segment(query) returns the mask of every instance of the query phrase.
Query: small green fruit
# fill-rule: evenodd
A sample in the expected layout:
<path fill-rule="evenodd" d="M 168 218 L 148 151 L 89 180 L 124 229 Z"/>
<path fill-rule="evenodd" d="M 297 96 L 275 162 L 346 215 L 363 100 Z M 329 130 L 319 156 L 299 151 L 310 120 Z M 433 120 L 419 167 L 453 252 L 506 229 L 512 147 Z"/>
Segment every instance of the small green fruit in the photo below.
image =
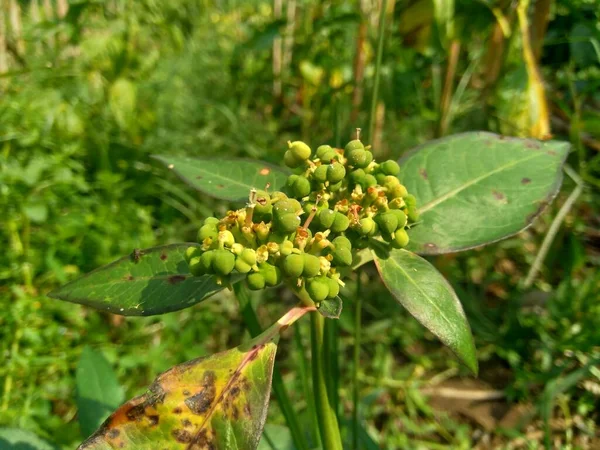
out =
<path fill-rule="evenodd" d="M 263 263 L 259 265 L 260 273 L 265 280 L 266 287 L 267 286 L 273 287 L 278 285 L 281 281 L 281 271 L 278 267 L 268 263 Z"/>
<path fill-rule="evenodd" d="M 235 264 L 236 259 L 234 255 L 230 252 L 226 250 L 216 250 L 213 258 L 212 265 L 214 272 L 219 275 L 228 275 L 234 270 Z"/>
<path fill-rule="evenodd" d="M 226 247 L 230 247 L 235 244 L 235 238 L 231 231 L 227 230 L 223 230 L 218 233 L 218 240 Z"/>
<path fill-rule="evenodd" d="M 291 254 L 294 247 L 293 242 L 289 240 L 286 240 L 281 243 L 280 247 L 280 251 L 281 255 L 286 256 L 290 255 Z"/>
<path fill-rule="evenodd" d="M 325 278 L 326 277 L 320 277 L 308 281 L 306 284 L 306 290 L 314 302 L 320 302 L 324 300 L 328 297 L 330 288 L 329 289 L 329 284 Z"/>
<path fill-rule="evenodd" d="M 291 254 L 286 257 L 283 263 L 283 270 L 286 275 L 292 278 L 297 278 L 301 276 L 304 270 L 304 266 L 305 258 L 303 254 Z"/>
<path fill-rule="evenodd" d="M 366 174 L 364 170 L 362 169 L 354 169 L 350 174 L 350 181 L 355 184 L 359 184 L 360 185 Z"/>
<path fill-rule="evenodd" d="M 282 216 L 275 216 L 274 221 L 275 229 L 279 232 L 286 234 L 294 232 L 300 225 L 301 221 L 300 217 L 295 213 L 288 213 Z"/>
<path fill-rule="evenodd" d="M 294 156 L 289 150 L 285 152 L 284 157 L 284 164 L 289 167 L 292 168 L 296 168 L 303 164 L 304 161 L 296 159 Z"/>
<path fill-rule="evenodd" d="M 345 151 L 348 152 L 357 149 L 364 150 L 364 145 L 361 141 L 357 139 L 358 140 L 353 140 L 348 143 L 345 147 Z"/>
<path fill-rule="evenodd" d="M 204 272 L 209 274 L 214 273 L 212 266 L 212 262 L 215 254 L 214 250 L 203 252 L 200 258 L 200 263 Z"/>
<path fill-rule="evenodd" d="M 302 210 L 301 205 L 298 201 L 294 199 L 287 198 L 279 201 L 274 205 L 273 209 L 273 213 L 275 217 L 281 217 L 289 213 L 293 213 L 296 214 Z"/>
<path fill-rule="evenodd" d="M 375 175 L 375 176 L 377 183 L 378 184 L 382 186 L 385 180 L 386 176 L 384 173 L 380 172 Z"/>
<path fill-rule="evenodd" d="M 374 234 L 375 224 L 374 220 L 371 218 L 367 217 L 362 219 L 359 222 L 359 227 L 356 229 L 360 235 L 365 236 Z"/>
<path fill-rule="evenodd" d="M 336 248 L 332 253 L 333 263 L 338 266 L 351 266 L 353 258 L 351 250 L 342 246 L 341 248 Z"/>
<path fill-rule="evenodd" d="M 392 242 L 392 246 L 396 248 L 403 248 L 407 246 L 409 242 L 409 237 L 407 232 L 405 229 L 401 229 L 397 231 L 396 230 L 394 238 Z"/>
<path fill-rule="evenodd" d="M 339 181 L 339 182 L 332 184 L 329 185 L 329 191 L 333 192 L 337 192 L 338 191 L 342 188 L 343 184 L 343 181 Z"/>
<path fill-rule="evenodd" d="M 344 166 L 338 162 L 333 162 L 327 166 L 327 180 L 331 183 L 336 183 L 340 181 L 344 178 L 346 174 L 346 170 Z"/>
<path fill-rule="evenodd" d="M 185 254 L 185 258 L 188 263 L 190 262 L 193 257 L 200 257 L 201 253 L 201 251 L 199 247 L 195 247 L 191 246 L 186 249 Z"/>
<path fill-rule="evenodd" d="M 258 272 L 249 273 L 246 279 L 248 287 L 252 290 L 260 290 L 265 288 L 266 281 L 262 274 Z"/>
<path fill-rule="evenodd" d="M 327 179 L 327 169 L 328 165 L 327 164 L 323 164 L 323 165 L 318 166 L 313 173 L 313 178 L 318 182 L 323 183 L 328 180 Z"/>
<path fill-rule="evenodd" d="M 334 298 L 338 295 L 340 290 L 340 286 L 336 279 L 330 278 L 327 279 L 328 282 L 329 288 L 328 298 Z"/>
<path fill-rule="evenodd" d="M 350 222 L 347 216 L 339 212 L 337 212 L 335 216 L 334 222 L 330 228 L 332 232 L 339 233 L 345 231 L 349 226 Z"/>
<path fill-rule="evenodd" d="M 395 214 L 391 213 L 383 213 L 376 215 L 374 219 L 379 226 L 382 232 L 391 235 L 398 227 L 398 219 Z"/>
<path fill-rule="evenodd" d="M 370 174 L 368 174 L 362 179 L 361 186 L 364 191 L 365 191 L 370 187 L 377 185 L 377 178 Z"/>
<path fill-rule="evenodd" d="M 338 154 L 335 150 L 331 149 L 331 150 L 325 153 L 324 153 L 322 157 L 320 157 L 320 161 L 323 163 L 328 164 L 337 158 Z"/>
<path fill-rule="evenodd" d="M 257 259 L 256 255 L 256 251 L 253 249 L 247 248 L 243 250 L 238 259 L 242 260 L 243 261 L 251 266 L 255 264 Z"/>
<path fill-rule="evenodd" d="M 322 145 L 317 148 L 316 153 L 317 158 L 321 159 L 325 154 L 331 151 L 333 151 L 333 149 L 331 146 L 327 145 Z"/>
<path fill-rule="evenodd" d="M 407 216 L 402 210 L 396 209 L 392 209 L 387 213 L 395 215 L 398 220 L 398 224 L 397 229 L 400 229 L 405 227 L 407 223 Z"/>
<path fill-rule="evenodd" d="M 217 239 L 218 235 L 218 231 L 216 225 L 212 225 L 208 224 L 210 225 L 204 225 L 199 229 L 198 236 L 198 242 L 201 243 L 206 239 L 209 238 L 214 240 Z"/>
<path fill-rule="evenodd" d="M 306 197 L 310 194 L 311 190 L 311 186 L 310 182 L 307 178 L 303 177 L 298 177 L 294 182 L 292 187 L 292 191 L 295 197 L 300 198 Z"/>
<path fill-rule="evenodd" d="M 334 238 L 332 242 L 336 249 L 337 248 L 347 248 L 348 250 L 352 250 L 352 245 L 350 240 L 347 237 L 343 236 L 339 236 L 335 238 Z"/>
<path fill-rule="evenodd" d="M 380 170 L 387 175 L 391 175 L 396 176 L 400 173 L 400 168 L 397 162 L 396 162 L 392 160 L 388 160 L 380 164 Z"/>
<path fill-rule="evenodd" d="M 235 262 L 235 269 L 240 273 L 247 273 L 251 271 L 252 268 L 253 267 L 244 261 L 239 257 L 238 257 Z"/>
<path fill-rule="evenodd" d="M 218 225 L 220 221 L 218 218 L 214 217 L 209 217 L 204 220 L 204 225 L 212 225 L 216 226 Z"/>
<path fill-rule="evenodd" d="M 350 165 L 356 167 L 363 168 L 368 165 L 368 151 L 361 149 L 356 149 L 351 151 L 347 152 L 346 156 Z"/>
<path fill-rule="evenodd" d="M 320 262 L 317 256 L 305 253 L 304 256 L 304 260 L 303 275 L 308 278 L 316 277 L 320 271 Z"/>
<path fill-rule="evenodd" d="M 197 276 L 201 276 L 205 274 L 206 272 L 203 268 L 202 264 L 201 263 L 201 258 L 198 256 L 194 256 L 196 257 L 191 258 L 189 262 L 189 268 L 192 275 Z"/>
<path fill-rule="evenodd" d="M 335 211 L 328 209 L 322 209 L 318 214 L 318 222 L 321 228 L 324 229 L 329 229 L 333 224 L 337 213 Z"/>
<path fill-rule="evenodd" d="M 292 153 L 293 156 L 296 160 L 305 161 L 310 157 L 312 152 L 309 146 L 305 143 L 301 141 L 295 141 L 288 144 L 289 149 L 288 151 Z"/>

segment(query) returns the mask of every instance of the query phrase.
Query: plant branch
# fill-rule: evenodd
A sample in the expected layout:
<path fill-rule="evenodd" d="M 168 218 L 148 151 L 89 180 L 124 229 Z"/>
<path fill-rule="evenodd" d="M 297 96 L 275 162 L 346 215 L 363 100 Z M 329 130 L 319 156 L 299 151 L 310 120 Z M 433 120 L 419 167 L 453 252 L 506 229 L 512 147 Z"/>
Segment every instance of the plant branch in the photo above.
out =
<path fill-rule="evenodd" d="M 387 0 L 382 0 L 379 20 L 378 33 L 378 39 L 377 54 L 374 78 L 373 92 L 371 102 L 371 108 L 369 126 L 369 133 L 368 137 L 372 142 L 374 136 L 376 123 L 377 107 L 379 88 L 383 49 L 385 30 L 385 23 L 387 7 Z"/>

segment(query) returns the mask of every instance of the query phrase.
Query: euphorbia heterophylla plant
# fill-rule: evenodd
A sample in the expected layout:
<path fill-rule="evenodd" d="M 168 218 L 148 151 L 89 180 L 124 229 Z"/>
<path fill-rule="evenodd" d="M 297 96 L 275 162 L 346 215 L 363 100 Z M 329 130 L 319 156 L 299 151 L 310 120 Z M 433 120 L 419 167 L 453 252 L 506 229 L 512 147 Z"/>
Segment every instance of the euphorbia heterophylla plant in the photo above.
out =
<path fill-rule="evenodd" d="M 286 169 L 259 162 L 160 156 L 155 157 L 198 190 L 226 201 L 246 203 L 222 217 L 208 217 L 198 232 L 198 241 L 140 250 L 52 292 L 51 296 L 121 315 L 155 315 L 190 307 L 225 288 L 233 288 L 244 306 L 245 318 L 256 338 L 232 350 L 181 364 L 160 375 L 145 394 L 122 405 L 80 448 L 85 449 L 256 449 L 260 442 L 272 384 L 297 449 L 317 448 L 319 442 L 308 442 L 274 364 L 279 332 L 310 312 L 314 401 L 321 447 L 328 450 L 342 449 L 342 437 L 327 372 L 328 364 L 323 332 L 325 320 L 337 320 L 343 307 L 339 292 L 363 264 L 374 260 L 382 279 L 395 298 L 418 320 L 452 350 L 475 375 L 478 370 L 472 334 L 458 298 L 444 277 L 420 254 L 433 255 L 470 249 L 513 235 L 530 225 L 556 195 L 562 181 L 562 167 L 570 147 L 566 143 L 508 138 L 484 132 L 470 132 L 430 142 L 407 154 L 400 162 L 375 160 L 371 148 L 355 138 L 341 150 L 324 144 L 313 149 L 303 142 L 290 142 L 282 156 Z M 298 304 L 264 332 L 257 332 L 257 321 L 247 299 L 247 289 L 258 290 L 284 285 L 298 296 Z"/>

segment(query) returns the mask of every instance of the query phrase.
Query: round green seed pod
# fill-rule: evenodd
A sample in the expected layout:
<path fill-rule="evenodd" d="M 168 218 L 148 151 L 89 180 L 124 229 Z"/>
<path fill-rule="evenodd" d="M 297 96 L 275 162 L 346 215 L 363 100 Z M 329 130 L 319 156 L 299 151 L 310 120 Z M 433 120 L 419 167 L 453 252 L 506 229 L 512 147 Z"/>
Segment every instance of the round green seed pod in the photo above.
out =
<path fill-rule="evenodd" d="M 328 165 L 324 164 L 317 167 L 313 173 L 313 179 L 318 182 L 323 183 L 328 180 L 327 179 L 327 169 Z"/>
<path fill-rule="evenodd" d="M 218 225 L 220 221 L 218 218 L 214 217 L 209 217 L 204 220 L 204 225 L 212 225 L 216 226 Z"/>
<path fill-rule="evenodd" d="M 239 259 L 252 266 L 252 265 L 256 264 L 257 257 L 256 255 L 256 251 L 253 249 L 247 248 L 242 251 L 242 252 L 239 257 Z"/>
<path fill-rule="evenodd" d="M 367 168 L 366 167 L 373 161 L 373 156 L 372 152 L 371 152 L 367 150 L 367 158 L 363 167 Z"/>
<path fill-rule="evenodd" d="M 374 218 L 375 221 L 379 226 L 382 233 L 391 234 L 398 228 L 398 219 L 394 213 L 385 213 L 377 214 Z"/>
<path fill-rule="evenodd" d="M 334 238 L 332 242 L 336 249 L 337 248 L 347 248 L 348 250 L 352 250 L 352 245 L 350 240 L 347 237 L 343 236 L 339 236 L 335 238 Z"/>
<path fill-rule="evenodd" d="M 290 240 L 285 240 L 280 246 L 280 251 L 281 255 L 286 256 L 290 255 L 291 254 L 294 247 L 293 242 Z"/>
<path fill-rule="evenodd" d="M 296 160 L 305 161 L 310 158 L 312 152 L 309 146 L 305 143 L 301 141 L 295 141 L 288 144 L 289 148 L 289 153 L 290 151 Z"/>
<path fill-rule="evenodd" d="M 290 174 L 286 180 L 286 187 L 291 188 L 292 188 L 294 183 L 299 177 L 299 175 L 295 174 Z"/>
<path fill-rule="evenodd" d="M 328 281 L 329 289 L 328 298 L 334 298 L 338 295 L 340 290 L 340 286 L 336 279 L 330 278 L 328 278 L 327 281 Z"/>
<path fill-rule="evenodd" d="M 375 174 L 375 176 L 377 183 L 378 184 L 382 186 L 385 180 L 386 176 L 384 173 L 380 172 L 379 172 Z"/>
<path fill-rule="evenodd" d="M 333 151 L 333 149 L 331 146 L 327 145 L 322 145 L 318 147 L 316 151 L 316 157 L 320 159 L 327 153 L 331 151 Z"/>
<path fill-rule="evenodd" d="M 297 278 L 301 276 L 304 270 L 304 263 L 305 259 L 304 254 L 289 254 L 285 259 L 283 263 L 283 272 L 288 276 L 292 278 Z"/>
<path fill-rule="evenodd" d="M 320 270 L 320 262 L 318 257 L 310 254 L 304 253 L 304 265 L 302 274 L 306 277 L 310 278 L 314 277 L 319 274 Z"/>
<path fill-rule="evenodd" d="M 411 194 L 407 194 L 407 195 L 404 199 L 407 206 L 407 212 L 408 218 L 411 222 L 415 222 L 418 221 L 420 215 L 417 209 L 417 202 L 415 197 Z"/>
<path fill-rule="evenodd" d="M 364 170 L 362 169 L 354 169 L 350 174 L 350 181 L 355 184 L 359 184 L 360 185 L 366 174 Z"/>
<path fill-rule="evenodd" d="M 331 254 L 333 258 L 333 263 L 337 266 L 351 266 L 353 258 L 351 250 L 342 246 L 341 248 L 336 248 Z"/>
<path fill-rule="evenodd" d="M 210 250 L 203 253 L 202 254 L 200 258 L 200 263 L 204 272 L 210 274 L 214 273 L 212 266 L 212 262 L 215 254 L 215 250 Z"/>
<path fill-rule="evenodd" d="M 328 209 L 324 209 L 319 212 L 317 217 L 320 228 L 325 229 L 329 229 L 333 224 L 337 213 L 335 211 Z"/>
<path fill-rule="evenodd" d="M 409 237 L 407 232 L 405 229 L 401 229 L 397 231 L 396 230 L 394 238 L 392 242 L 392 246 L 395 248 L 403 248 L 407 246 L 409 242 Z"/>
<path fill-rule="evenodd" d="M 292 191 L 294 196 L 298 198 L 306 197 L 310 194 L 311 190 L 311 186 L 310 182 L 307 178 L 303 177 L 298 177 L 295 181 L 292 187 Z"/>
<path fill-rule="evenodd" d="M 292 168 L 296 168 L 303 164 L 305 162 L 294 157 L 294 156 L 289 150 L 285 152 L 284 157 L 284 164 L 289 167 Z"/>
<path fill-rule="evenodd" d="M 370 187 L 377 185 L 377 181 L 375 177 L 370 174 L 366 174 L 361 183 L 361 187 L 365 190 L 366 190 Z"/>
<path fill-rule="evenodd" d="M 400 180 L 395 176 L 391 175 L 386 175 L 383 180 L 383 184 L 382 182 L 383 187 L 388 188 L 386 189 L 391 189 L 400 184 Z"/>
<path fill-rule="evenodd" d="M 400 173 L 400 168 L 397 162 L 392 160 L 388 160 L 380 164 L 380 170 L 387 175 L 391 175 L 396 176 Z"/>
<path fill-rule="evenodd" d="M 236 259 L 234 255 L 230 252 L 226 250 L 216 250 L 212 262 L 212 267 L 215 273 L 219 275 L 228 275 L 234 270 L 235 264 Z"/>
<path fill-rule="evenodd" d="M 363 149 L 355 149 L 346 153 L 346 158 L 348 159 L 348 163 L 352 166 L 362 168 L 366 167 L 368 164 L 368 158 L 367 151 Z"/>
<path fill-rule="evenodd" d="M 361 141 L 357 139 L 358 140 L 353 140 L 348 143 L 345 147 L 345 151 L 348 152 L 353 150 L 358 149 L 364 150 L 364 145 Z"/>
<path fill-rule="evenodd" d="M 288 234 L 293 232 L 300 226 L 301 220 L 299 216 L 295 213 L 288 213 L 282 216 L 274 216 L 274 220 L 273 222 L 276 230 L 281 233 Z"/>
<path fill-rule="evenodd" d="M 324 300 L 328 297 L 330 288 L 329 289 L 329 284 L 325 278 L 326 277 L 319 277 L 307 281 L 306 286 L 306 290 L 314 302 L 320 302 Z"/>
<path fill-rule="evenodd" d="M 322 163 L 328 164 L 330 163 L 337 158 L 338 154 L 335 150 L 332 149 L 325 153 L 319 158 Z"/>
<path fill-rule="evenodd" d="M 235 270 L 240 273 L 244 274 L 250 272 L 252 268 L 252 266 L 247 263 L 240 258 L 238 257 L 235 262 Z"/>
<path fill-rule="evenodd" d="M 374 234 L 375 227 L 375 223 L 373 219 L 369 217 L 365 217 L 365 218 L 359 220 L 359 227 L 356 229 L 360 235 L 365 236 Z"/>
<path fill-rule="evenodd" d="M 224 246 L 229 247 L 230 247 L 235 244 L 235 238 L 232 232 L 228 230 L 223 230 L 218 233 L 218 240 L 223 243 Z"/>
<path fill-rule="evenodd" d="M 205 274 L 206 273 L 202 266 L 201 262 L 201 258 L 199 256 L 195 256 L 190 259 L 189 264 L 189 268 L 192 275 L 197 276 L 201 276 Z"/>
<path fill-rule="evenodd" d="M 331 183 L 336 183 L 340 181 L 344 178 L 346 174 L 346 170 L 344 166 L 338 162 L 333 162 L 327 166 L 327 180 Z"/>
<path fill-rule="evenodd" d="M 343 181 L 339 181 L 339 182 L 332 184 L 329 185 L 328 190 L 332 192 L 336 192 L 340 190 L 343 186 Z"/>
<path fill-rule="evenodd" d="M 359 250 L 361 250 L 366 248 L 369 246 L 369 242 L 368 237 L 360 237 L 354 241 L 354 247 Z"/>
<path fill-rule="evenodd" d="M 271 199 L 269 194 L 265 191 L 259 190 L 261 191 L 257 191 L 256 199 L 253 217 L 253 221 L 256 223 L 260 223 L 260 221 L 264 221 L 265 216 L 271 216 L 272 208 Z M 260 217 L 264 218 L 261 220 L 256 219 Z M 267 221 L 272 219 L 269 217 Z"/>
<path fill-rule="evenodd" d="M 400 229 L 405 227 L 407 223 L 407 216 L 402 210 L 396 209 L 392 209 L 387 213 L 395 215 L 398 220 L 398 224 L 397 229 Z"/>
<path fill-rule="evenodd" d="M 197 238 L 198 242 L 202 243 L 205 239 L 209 238 L 214 240 L 217 239 L 218 235 L 218 230 L 216 226 L 214 225 L 208 224 L 210 225 L 204 225 L 199 229 Z"/>
<path fill-rule="evenodd" d="M 275 217 L 280 217 L 289 213 L 297 214 L 298 212 L 302 210 L 301 204 L 295 199 L 286 198 L 279 201 L 274 205 L 273 209 L 273 213 Z"/>
<path fill-rule="evenodd" d="M 188 263 L 190 262 L 193 257 L 200 257 L 202 252 L 200 248 L 198 247 L 191 246 L 186 249 L 185 254 L 185 258 Z"/>
<path fill-rule="evenodd" d="M 349 226 L 350 222 L 347 216 L 339 212 L 337 212 L 333 223 L 330 228 L 332 232 L 337 233 L 339 233 L 345 231 Z"/>
<path fill-rule="evenodd" d="M 259 265 L 260 273 L 264 278 L 266 286 L 272 287 L 276 286 L 280 283 L 282 278 L 281 274 L 281 270 L 277 266 L 267 263 L 263 263 Z"/>
<path fill-rule="evenodd" d="M 388 189 L 387 196 L 391 198 L 403 198 L 407 196 L 408 194 L 407 190 L 405 186 L 401 184 L 399 184 L 390 189 Z"/>
<path fill-rule="evenodd" d="M 246 280 L 248 287 L 252 290 L 260 290 L 265 288 L 266 283 L 265 279 L 261 273 L 257 272 L 254 272 L 247 275 Z"/>

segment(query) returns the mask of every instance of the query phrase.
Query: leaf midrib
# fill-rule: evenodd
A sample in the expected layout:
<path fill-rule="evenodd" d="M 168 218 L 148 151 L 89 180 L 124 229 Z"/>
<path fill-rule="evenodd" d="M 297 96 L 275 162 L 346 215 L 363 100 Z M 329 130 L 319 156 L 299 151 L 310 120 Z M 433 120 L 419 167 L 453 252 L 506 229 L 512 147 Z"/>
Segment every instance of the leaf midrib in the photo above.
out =
<path fill-rule="evenodd" d="M 493 175 L 518 164 L 544 155 L 541 153 L 537 153 L 522 159 L 517 160 L 499 167 L 487 173 L 473 179 L 437 198 L 422 206 L 419 210 L 421 214 L 426 212 L 458 194 L 459 193 L 473 185 Z"/>
<path fill-rule="evenodd" d="M 196 169 L 200 172 L 210 175 L 214 179 L 226 181 L 232 184 L 248 189 L 253 187 L 252 185 L 244 183 L 239 182 L 232 178 L 228 178 L 218 174 L 216 174 L 207 170 L 197 166 L 195 163 L 201 162 L 198 160 L 192 160 L 191 161 Z M 173 170 L 178 170 L 174 164 Z"/>

